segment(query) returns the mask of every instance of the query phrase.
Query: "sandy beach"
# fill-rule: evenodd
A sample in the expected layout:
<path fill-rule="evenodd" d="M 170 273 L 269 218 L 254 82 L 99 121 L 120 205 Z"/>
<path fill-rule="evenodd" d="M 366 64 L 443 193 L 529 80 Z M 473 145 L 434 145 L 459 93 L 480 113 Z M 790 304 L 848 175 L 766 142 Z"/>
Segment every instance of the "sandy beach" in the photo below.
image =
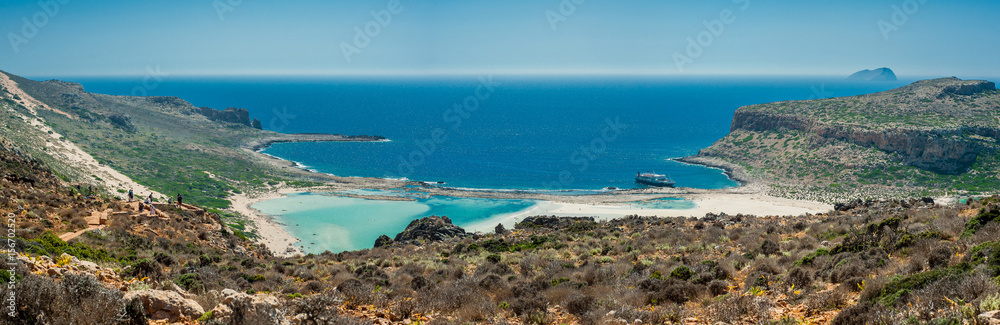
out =
<path fill-rule="evenodd" d="M 273 191 L 249 194 L 243 193 L 229 197 L 234 211 L 246 217 L 251 221 L 258 236 L 257 242 L 264 244 L 275 256 L 285 257 L 289 257 L 302 254 L 302 251 L 294 245 L 300 240 L 293 236 L 278 222 L 271 217 L 263 214 L 258 210 L 254 209 L 252 205 L 262 201 L 279 198 L 291 193 L 297 192 L 297 190 L 286 188 L 282 188 Z"/>

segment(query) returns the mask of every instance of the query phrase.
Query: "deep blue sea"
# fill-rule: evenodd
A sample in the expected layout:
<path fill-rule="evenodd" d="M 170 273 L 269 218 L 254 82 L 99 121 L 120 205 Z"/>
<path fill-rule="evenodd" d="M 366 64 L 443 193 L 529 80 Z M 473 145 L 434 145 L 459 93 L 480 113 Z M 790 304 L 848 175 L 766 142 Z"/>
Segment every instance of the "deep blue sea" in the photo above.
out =
<path fill-rule="evenodd" d="M 865 94 L 898 87 L 913 81 L 885 82 L 848 82 L 839 77 L 782 78 L 770 77 L 539 77 L 486 75 L 437 77 L 217 78 L 167 77 L 145 88 L 142 78 L 60 78 L 82 83 L 87 91 L 118 95 L 145 94 L 180 97 L 197 106 L 245 108 L 263 123 L 264 128 L 281 132 L 315 132 L 384 136 L 392 141 L 375 143 L 306 143 L 276 144 L 264 152 L 301 163 L 311 169 L 336 175 L 400 178 L 444 183 L 448 186 L 470 188 L 595 190 L 607 187 L 634 188 L 633 175 L 641 170 L 670 174 L 680 187 L 721 188 L 737 185 L 718 170 L 673 162 L 668 159 L 695 154 L 728 133 L 734 111 L 740 106 L 767 102 Z"/>

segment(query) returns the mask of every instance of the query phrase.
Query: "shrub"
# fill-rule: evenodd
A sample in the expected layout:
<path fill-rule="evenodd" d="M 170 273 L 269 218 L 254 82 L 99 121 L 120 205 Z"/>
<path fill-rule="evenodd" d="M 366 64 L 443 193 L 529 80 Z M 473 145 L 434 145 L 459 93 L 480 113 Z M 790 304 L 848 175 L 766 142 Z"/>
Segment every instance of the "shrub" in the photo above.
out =
<path fill-rule="evenodd" d="M 163 275 L 162 271 L 158 263 L 152 261 L 148 259 L 141 259 L 132 264 L 130 269 L 122 273 L 128 276 L 139 277 L 148 277 L 157 280 L 162 279 Z"/>
<path fill-rule="evenodd" d="M 882 306 L 866 302 L 859 302 L 857 305 L 851 306 L 840 311 L 830 324 L 835 325 L 871 324 L 892 324 L 899 323 L 892 320 L 889 316 L 893 312 L 885 310 Z"/>
<path fill-rule="evenodd" d="M 957 268 L 940 268 L 908 276 L 895 279 L 878 288 L 866 288 L 862 295 L 862 299 L 871 302 L 877 302 L 887 306 L 892 306 L 901 298 L 909 294 L 911 291 L 919 289 L 946 277 L 959 275 L 965 272 Z"/>
<path fill-rule="evenodd" d="M 174 264 L 175 262 L 174 258 L 168 255 L 161 252 L 158 252 L 154 253 L 153 258 L 155 260 L 160 264 L 164 266 L 168 267 Z"/>
<path fill-rule="evenodd" d="M 928 266 L 932 269 L 948 265 L 950 261 L 953 254 L 954 254 L 951 248 L 946 246 L 940 246 L 932 250 L 928 258 Z"/>
<path fill-rule="evenodd" d="M 496 254 L 491 254 L 487 256 L 486 259 L 488 262 L 496 264 L 496 263 L 500 263 L 502 257 L 500 255 Z"/>
<path fill-rule="evenodd" d="M 654 305 L 666 302 L 672 302 L 678 304 L 682 304 L 696 298 L 703 292 L 705 292 L 705 286 L 693 284 L 685 282 L 679 282 L 674 284 L 669 285 L 662 289 L 649 295 L 648 298 L 649 302 Z"/>
<path fill-rule="evenodd" d="M 566 303 L 567 311 L 575 315 L 580 316 L 584 315 L 589 312 L 591 308 L 594 304 L 594 298 L 590 296 L 581 294 L 575 294 L 570 297 Z"/>
<path fill-rule="evenodd" d="M 797 266 L 808 265 L 812 265 L 814 260 L 820 256 L 824 256 L 829 255 L 829 251 L 825 249 L 821 248 L 803 257 L 794 264 Z"/>
<path fill-rule="evenodd" d="M 768 256 L 777 255 L 781 253 L 779 244 L 769 238 L 761 243 L 760 247 L 759 247 L 761 254 Z"/>
<path fill-rule="evenodd" d="M 726 323 L 738 323 L 748 316 L 757 321 L 754 323 L 763 323 L 770 319 L 770 315 L 773 303 L 764 298 L 747 295 L 737 295 L 728 297 L 715 303 L 712 312 L 715 319 Z"/>
<path fill-rule="evenodd" d="M 811 272 L 800 267 L 796 267 L 788 273 L 787 282 L 788 284 L 793 285 L 797 288 L 806 288 L 812 284 L 813 277 Z"/>
<path fill-rule="evenodd" d="M 713 296 L 717 296 L 725 294 L 729 291 L 729 286 L 727 282 L 719 280 L 714 280 L 708 283 L 708 287 L 709 293 Z"/>
<path fill-rule="evenodd" d="M 987 211 L 984 207 L 980 212 L 980 213 L 971 219 L 967 222 L 964 230 L 961 235 L 962 237 L 966 237 L 970 236 L 976 232 L 988 223 L 996 220 L 1000 218 L 1000 208 L 995 207 Z"/>
<path fill-rule="evenodd" d="M 173 282 L 188 291 L 199 292 L 205 292 L 205 284 L 200 278 L 199 274 L 195 273 L 186 273 L 188 274 L 183 274 L 174 279 Z"/>
<path fill-rule="evenodd" d="M 671 278 L 678 279 L 684 281 L 688 280 L 692 277 L 693 273 L 687 266 L 682 265 L 673 269 L 670 275 Z"/>

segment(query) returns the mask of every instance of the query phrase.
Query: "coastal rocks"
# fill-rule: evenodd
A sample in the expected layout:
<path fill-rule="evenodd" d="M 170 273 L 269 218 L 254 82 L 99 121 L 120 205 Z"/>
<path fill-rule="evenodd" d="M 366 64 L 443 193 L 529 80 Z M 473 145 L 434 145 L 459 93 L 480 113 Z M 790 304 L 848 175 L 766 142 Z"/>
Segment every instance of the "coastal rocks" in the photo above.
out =
<path fill-rule="evenodd" d="M 237 324 L 289 324 L 283 311 L 278 308 L 280 304 L 277 298 L 271 295 L 251 295 L 230 289 L 224 289 L 222 293 L 223 298 L 221 303 L 212 310 L 212 314 L 214 319 L 226 324 L 232 323 Z"/>
<path fill-rule="evenodd" d="M 804 131 L 815 135 L 822 139 L 840 140 L 885 151 L 898 153 L 904 157 L 904 162 L 918 168 L 949 174 L 955 174 L 963 172 L 975 162 L 982 148 L 981 144 L 960 135 L 971 132 L 987 134 L 992 134 L 994 130 L 938 129 L 902 129 L 898 128 L 876 129 L 859 126 L 839 125 L 823 123 L 798 116 L 759 111 L 739 110 L 734 115 L 730 131 L 745 130 L 761 132 L 787 130 Z"/>
<path fill-rule="evenodd" d="M 528 217 L 515 225 L 515 229 L 534 229 L 538 228 L 555 229 L 559 229 L 568 228 L 574 225 L 582 222 L 590 224 L 595 222 L 593 217 L 567 217 L 545 216 L 531 216 L 533 217 Z"/>
<path fill-rule="evenodd" d="M 374 246 L 374 248 L 386 247 L 391 245 L 393 243 L 393 239 L 383 234 L 376 239 Z"/>
<path fill-rule="evenodd" d="M 451 219 L 445 216 L 440 217 L 436 216 L 431 216 L 412 221 L 404 230 L 395 236 L 393 242 L 403 244 L 411 244 L 420 245 L 427 242 L 434 242 L 454 238 L 464 238 L 470 236 L 463 228 L 453 225 Z M 384 239 L 380 237 L 375 243 L 384 245 L 375 247 L 384 247 L 386 243 Z M 388 236 L 382 236 L 388 238 Z"/>
<path fill-rule="evenodd" d="M 141 303 L 144 313 L 153 320 L 165 320 L 169 322 L 177 322 L 193 320 L 201 316 L 204 312 L 203 308 L 196 302 L 192 300 L 186 299 L 176 292 L 170 291 L 154 290 L 149 289 L 145 290 L 132 291 L 125 294 L 124 298 L 126 301 L 137 299 Z"/>
<path fill-rule="evenodd" d="M 213 121 L 233 123 L 248 126 L 252 126 L 252 121 L 249 116 L 249 112 L 243 108 L 236 108 L 230 107 L 223 110 L 218 110 L 207 107 L 200 107 L 198 112 Z"/>

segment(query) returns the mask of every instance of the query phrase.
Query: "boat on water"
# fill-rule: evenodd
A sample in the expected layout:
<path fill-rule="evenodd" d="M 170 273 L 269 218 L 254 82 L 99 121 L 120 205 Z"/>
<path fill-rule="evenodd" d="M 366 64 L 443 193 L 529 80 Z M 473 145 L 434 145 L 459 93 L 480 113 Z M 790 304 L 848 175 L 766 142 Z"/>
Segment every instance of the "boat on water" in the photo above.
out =
<path fill-rule="evenodd" d="M 637 175 L 635 178 L 636 182 L 642 184 L 653 186 L 662 187 L 674 187 L 675 182 L 665 175 L 648 172 L 644 173 L 638 173 L 637 171 Z"/>

